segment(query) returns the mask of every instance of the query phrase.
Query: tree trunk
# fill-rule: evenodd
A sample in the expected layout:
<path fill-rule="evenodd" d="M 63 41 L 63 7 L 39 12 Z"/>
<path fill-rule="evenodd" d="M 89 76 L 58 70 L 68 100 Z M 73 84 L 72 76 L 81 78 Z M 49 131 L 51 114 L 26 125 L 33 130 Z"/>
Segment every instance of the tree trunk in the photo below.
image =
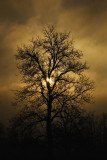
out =
<path fill-rule="evenodd" d="M 51 160 L 52 158 L 53 147 L 52 132 L 51 116 L 52 103 L 51 90 L 50 86 L 50 82 L 47 82 L 48 94 L 48 98 L 47 113 L 47 129 L 46 127 L 47 131 L 48 147 L 48 159 Z M 48 75 L 49 80 L 50 79 L 50 75 Z"/>
<path fill-rule="evenodd" d="M 51 113 L 52 103 L 50 100 L 48 104 L 47 117 L 47 131 L 48 145 L 48 158 L 51 160 L 52 158 L 52 150 L 53 146 L 52 135 L 51 120 Z"/>

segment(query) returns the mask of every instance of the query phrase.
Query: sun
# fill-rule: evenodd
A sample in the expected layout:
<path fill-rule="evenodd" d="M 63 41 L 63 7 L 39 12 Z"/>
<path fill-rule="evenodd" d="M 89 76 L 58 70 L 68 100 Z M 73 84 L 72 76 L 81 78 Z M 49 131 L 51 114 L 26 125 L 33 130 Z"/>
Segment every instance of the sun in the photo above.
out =
<path fill-rule="evenodd" d="M 52 81 L 51 78 L 46 77 L 48 78 L 45 80 L 51 84 Z"/>

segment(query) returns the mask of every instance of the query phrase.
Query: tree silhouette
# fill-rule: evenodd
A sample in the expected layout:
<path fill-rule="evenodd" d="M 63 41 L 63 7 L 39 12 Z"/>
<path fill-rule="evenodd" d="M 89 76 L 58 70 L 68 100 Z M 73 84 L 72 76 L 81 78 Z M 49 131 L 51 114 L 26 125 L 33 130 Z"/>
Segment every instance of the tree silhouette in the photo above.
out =
<path fill-rule="evenodd" d="M 77 106 L 85 102 L 89 103 L 92 97 L 91 92 L 94 86 L 92 81 L 84 75 L 84 71 L 88 69 L 86 62 L 83 62 L 82 58 L 83 54 L 81 51 L 74 48 L 72 39 L 70 41 L 70 33 L 57 32 L 54 26 L 46 26 L 43 30 L 43 38 L 38 38 L 31 40 L 30 45 L 21 47 L 18 48 L 18 52 L 16 55 L 17 62 L 17 66 L 23 76 L 22 75 L 22 79 L 25 84 L 20 90 L 16 92 L 16 102 L 23 102 L 23 106 L 29 111 L 28 117 L 35 117 L 37 123 L 45 126 L 48 142 L 48 149 L 49 157 L 52 158 L 52 148 L 53 144 L 52 135 L 52 125 L 54 121 L 64 117 L 64 113 L 70 112 L 70 106 Z M 33 113 L 32 111 L 33 108 Z"/>

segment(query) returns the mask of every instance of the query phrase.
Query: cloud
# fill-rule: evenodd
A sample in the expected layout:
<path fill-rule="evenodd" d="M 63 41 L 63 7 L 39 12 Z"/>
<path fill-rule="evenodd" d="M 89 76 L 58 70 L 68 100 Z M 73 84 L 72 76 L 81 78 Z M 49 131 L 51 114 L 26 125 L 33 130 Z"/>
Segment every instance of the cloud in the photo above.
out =
<path fill-rule="evenodd" d="M 60 11 L 60 6 L 61 0 L 43 0 L 25 0 L 7 0 L 6 2 L 4 1 L 1 2 L 0 9 L 0 15 L 2 15 L 0 19 L 3 23 L 3 21 L 12 22 L 16 22 L 20 24 L 25 24 L 30 18 L 34 17 L 38 18 L 39 22 L 42 24 L 54 21 L 54 23 L 57 19 L 57 16 Z"/>
<path fill-rule="evenodd" d="M 64 28 L 68 29 L 66 30 L 71 30 L 71 32 L 73 35 L 75 42 L 77 48 L 79 48 L 84 51 L 84 57 L 88 62 L 91 69 L 91 72 L 95 72 L 95 75 L 97 72 L 98 76 L 97 83 L 107 77 L 107 75 L 105 74 L 107 71 L 107 56 L 106 52 L 107 36 L 107 29 L 106 31 L 107 25 L 107 21 L 104 20 L 107 19 L 107 1 L 103 0 L 105 1 L 93 0 L 95 1 L 87 0 L 75 0 L 77 1 L 71 0 L 66 0 L 68 1 L 63 0 L 63 12 L 59 15 L 59 19 L 58 24 Z"/>
<path fill-rule="evenodd" d="M 106 11 L 107 5 L 107 1 L 105 0 L 100 1 L 102 0 L 63 0 L 62 3 L 64 8 L 66 9 L 70 9 L 75 8 L 73 9 L 78 8 L 86 8 L 87 9 L 87 13 L 88 12 L 93 15 L 94 14 L 95 15 L 99 14 L 97 15 L 101 14 L 101 13 Z"/>
<path fill-rule="evenodd" d="M 22 1 L 20 0 L 9 0 L 5 1 L 2 1 L 0 7 L 0 15 L 2 15 L 0 19 L 2 21 L 7 21 L 11 22 L 9 21 L 13 22 L 17 21 L 19 23 L 23 23 L 27 21 L 29 17 L 33 16 L 34 14 L 34 8 L 33 1 L 31 0 L 25 0 L 27 1 L 23 0 Z"/>
<path fill-rule="evenodd" d="M 12 116 L 11 104 L 9 108 L 7 104 L 10 103 L 12 96 L 9 91 L 18 86 L 16 85 L 20 82 L 16 76 L 17 71 L 14 56 L 17 50 L 17 46 L 29 43 L 30 38 L 38 36 L 36 34 L 41 34 L 41 30 L 43 25 L 47 23 L 51 23 L 56 25 L 57 29 L 63 31 L 70 31 L 75 41 L 75 47 L 83 50 L 84 54 L 84 58 L 88 63 L 90 67 L 89 76 L 95 81 L 96 85 L 96 90 L 95 94 L 96 106 L 98 105 L 98 107 L 93 107 L 97 110 L 100 106 L 104 106 L 102 110 L 106 107 L 106 98 L 104 99 L 102 98 L 107 96 L 106 90 L 107 82 L 107 64 L 107 52 L 106 54 L 107 46 L 106 48 L 107 40 L 107 20 L 106 22 L 107 16 L 107 1 L 105 0 L 45 0 L 8 0 L 6 1 L 1 1 L 0 10 L 0 70 L 0 96 L 1 96 L 0 100 L 1 114 L 7 110 L 8 115 L 11 109 L 11 114 Z M 96 93 L 100 92 L 103 94 L 99 95 Z M 100 99 L 100 102 L 97 100 Z M 5 99 L 5 103 L 3 102 Z"/>

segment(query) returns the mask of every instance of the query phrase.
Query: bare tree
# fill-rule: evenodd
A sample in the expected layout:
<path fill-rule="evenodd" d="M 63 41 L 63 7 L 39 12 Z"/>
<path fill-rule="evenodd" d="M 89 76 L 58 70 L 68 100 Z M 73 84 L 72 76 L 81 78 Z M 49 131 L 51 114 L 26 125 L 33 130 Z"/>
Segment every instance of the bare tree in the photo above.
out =
<path fill-rule="evenodd" d="M 46 123 L 46 130 L 48 142 L 48 147 L 49 157 L 52 153 L 52 125 L 53 121 L 57 118 L 57 119 L 62 115 L 65 110 L 69 110 L 70 105 L 78 105 L 87 102 L 89 103 L 91 99 L 91 92 L 93 88 L 93 82 L 83 74 L 88 68 L 81 58 L 82 58 L 83 54 L 80 50 L 76 50 L 73 45 L 73 41 L 70 38 L 70 33 L 66 33 L 58 32 L 55 30 L 54 26 L 48 26 L 43 28 L 43 38 L 37 38 L 36 40 L 32 40 L 30 45 L 21 47 L 18 48 L 18 52 L 16 58 L 18 61 L 17 66 L 23 76 L 22 78 L 25 84 L 21 90 L 17 91 L 16 96 L 17 102 L 23 101 L 23 105 L 26 104 L 27 109 L 33 108 L 35 113 L 35 116 L 39 122 Z"/>

